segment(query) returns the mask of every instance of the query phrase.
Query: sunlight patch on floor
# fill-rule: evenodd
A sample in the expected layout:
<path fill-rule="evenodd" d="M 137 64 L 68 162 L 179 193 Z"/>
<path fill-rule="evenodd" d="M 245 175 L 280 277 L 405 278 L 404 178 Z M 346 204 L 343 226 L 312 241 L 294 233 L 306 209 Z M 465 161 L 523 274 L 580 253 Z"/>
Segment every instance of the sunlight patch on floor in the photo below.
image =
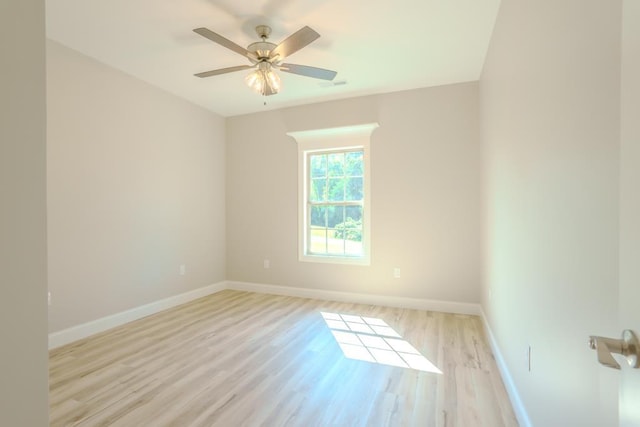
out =
<path fill-rule="evenodd" d="M 419 370 L 433 373 L 442 374 L 440 370 L 402 337 L 382 319 L 334 313 L 321 312 L 326 323 L 343 352 L 347 358 L 386 365 Z"/>

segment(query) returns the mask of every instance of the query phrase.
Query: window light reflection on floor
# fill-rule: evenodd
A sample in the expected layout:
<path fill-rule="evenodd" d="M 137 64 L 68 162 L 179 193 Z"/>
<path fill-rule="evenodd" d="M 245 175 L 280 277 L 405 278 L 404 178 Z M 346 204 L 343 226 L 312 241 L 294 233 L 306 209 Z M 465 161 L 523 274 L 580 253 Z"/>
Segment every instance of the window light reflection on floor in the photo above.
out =
<path fill-rule="evenodd" d="M 347 358 L 388 365 L 419 370 L 433 373 L 442 374 L 440 370 L 404 339 L 382 319 L 351 315 L 321 312 L 326 323 L 343 352 Z"/>

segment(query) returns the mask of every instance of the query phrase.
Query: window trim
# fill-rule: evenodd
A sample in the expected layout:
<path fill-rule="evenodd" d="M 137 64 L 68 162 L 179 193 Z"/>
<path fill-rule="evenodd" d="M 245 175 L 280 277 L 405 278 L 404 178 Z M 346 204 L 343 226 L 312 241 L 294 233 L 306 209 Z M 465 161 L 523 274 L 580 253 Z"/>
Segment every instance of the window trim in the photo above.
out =
<path fill-rule="evenodd" d="M 298 149 L 298 261 L 309 262 L 357 265 L 370 265 L 372 241 L 371 230 L 371 186 L 370 141 L 372 132 L 379 127 L 377 122 L 351 126 L 311 130 L 286 133 L 297 141 Z M 308 213 L 308 172 L 307 155 L 313 152 L 342 151 L 351 149 L 363 151 L 364 184 L 363 193 L 363 253 L 362 257 L 308 254 L 307 250 L 308 240 L 307 225 Z"/>

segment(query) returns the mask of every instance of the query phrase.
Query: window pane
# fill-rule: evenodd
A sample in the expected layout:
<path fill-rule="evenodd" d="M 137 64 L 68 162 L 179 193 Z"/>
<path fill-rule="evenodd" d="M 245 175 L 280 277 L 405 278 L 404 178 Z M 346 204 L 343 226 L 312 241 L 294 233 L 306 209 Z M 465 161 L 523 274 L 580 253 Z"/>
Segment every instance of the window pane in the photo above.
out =
<path fill-rule="evenodd" d="M 345 208 L 342 206 L 329 206 L 325 209 L 327 209 L 327 226 L 330 228 L 335 228 L 339 224 L 344 222 L 344 216 Z"/>
<path fill-rule="evenodd" d="M 360 206 L 348 206 L 345 211 L 345 215 L 346 221 L 354 224 L 352 228 L 362 228 L 362 214 L 363 208 Z"/>
<path fill-rule="evenodd" d="M 345 194 L 345 200 L 350 201 L 359 201 L 363 199 L 363 177 L 358 177 L 356 178 L 348 178 L 346 183 Z"/>
<path fill-rule="evenodd" d="M 325 178 L 315 178 L 312 179 L 310 191 L 309 200 L 315 202 L 322 201 L 326 201 L 326 183 L 327 183 Z"/>
<path fill-rule="evenodd" d="M 345 182 L 344 178 L 330 178 L 328 181 L 328 201 L 345 201 L 345 196 L 344 192 L 345 188 Z"/>
<path fill-rule="evenodd" d="M 310 155 L 310 165 L 311 177 L 326 177 L 327 173 L 327 159 L 326 155 Z"/>
<path fill-rule="evenodd" d="M 328 208 L 328 214 L 329 235 L 327 251 L 330 255 L 344 255 L 344 234 L 345 206 L 332 206 Z"/>
<path fill-rule="evenodd" d="M 327 228 L 321 228 L 311 227 L 310 233 L 309 252 L 317 254 L 327 254 Z"/>
<path fill-rule="evenodd" d="M 343 256 L 345 253 L 345 246 L 344 248 L 345 243 L 344 239 L 338 238 L 334 236 L 328 239 L 328 243 L 327 252 L 330 255 L 338 255 Z"/>
<path fill-rule="evenodd" d="M 362 206 L 350 206 L 345 208 L 345 221 L 344 225 L 345 241 L 345 254 L 352 256 L 360 256 L 363 252 L 363 244 L 362 231 L 363 227 L 362 220 Z"/>
<path fill-rule="evenodd" d="M 326 226 L 327 222 L 327 207 L 311 206 L 310 211 L 310 218 L 311 226 L 309 238 L 309 250 L 311 253 L 326 254 L 327 230 Z"/>
<path fill-rule="evenodd" d="M 349 237 L 350 230 L 354 227 L 350 222 L 354 221 L 346 217 L 346 211 L 351 207 L 341 207 L 341 212 L 343 215 L 340 222 L 335 225 L 334 228 L 333 240 L 330 249 L 336 253 L 339 251 L 342 256 L 345 252 L 345 244 Z"/>
<path fill-rule="evenodd" d="M 310 211 L 310 222 L 312 227 L 321 227 L 326 228 L 327 220 L 327 208 L 319 206 L 311 206 Z"/>
<path fill-rule="evenodd" d="M 344 163 L 345 153 L 333 153 L 328 155 L 328 170 L 329 176 L 337 176 L 339 177 L 344 176 Z"/>
<path fill-rule="evenodd" d="M 357 152 L 351 152 L 346 154 L 345 165 L 345 175 L 350 176 L 363 176 L 363 151 Z"/>
<path fill-rule="evenodd" d="M 361 241 L 346 240 L 345 243 L 345 255 L 350 256 L 362 256 L 363 254 L 363 242 Z"/>

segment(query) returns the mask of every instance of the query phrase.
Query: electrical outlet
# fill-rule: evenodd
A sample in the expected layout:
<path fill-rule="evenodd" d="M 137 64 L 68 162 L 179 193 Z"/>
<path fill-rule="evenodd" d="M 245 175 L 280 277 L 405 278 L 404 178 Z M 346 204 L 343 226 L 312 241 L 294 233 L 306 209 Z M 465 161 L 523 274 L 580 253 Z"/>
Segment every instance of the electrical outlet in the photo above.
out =
<path fill-rule="evenodd" d="M 393 274 L 394 278 L 396 278 L 396 279 L 401 277 L 401 272 L 400 268 L 396 267 L 395 269 L 394 267 Z"/>
<path fill-rule="evenodd" d="M 183 276 L 186 274 L 186 266 L 185 264 L 181 264 L 179 267 L 179 273 L 182 277 Z"/>
<path fill-rule="evenodd" d="M 266 259 L 263 262 L 264 269 L 269 269 L 270 267 L 270 260 Z"/>

